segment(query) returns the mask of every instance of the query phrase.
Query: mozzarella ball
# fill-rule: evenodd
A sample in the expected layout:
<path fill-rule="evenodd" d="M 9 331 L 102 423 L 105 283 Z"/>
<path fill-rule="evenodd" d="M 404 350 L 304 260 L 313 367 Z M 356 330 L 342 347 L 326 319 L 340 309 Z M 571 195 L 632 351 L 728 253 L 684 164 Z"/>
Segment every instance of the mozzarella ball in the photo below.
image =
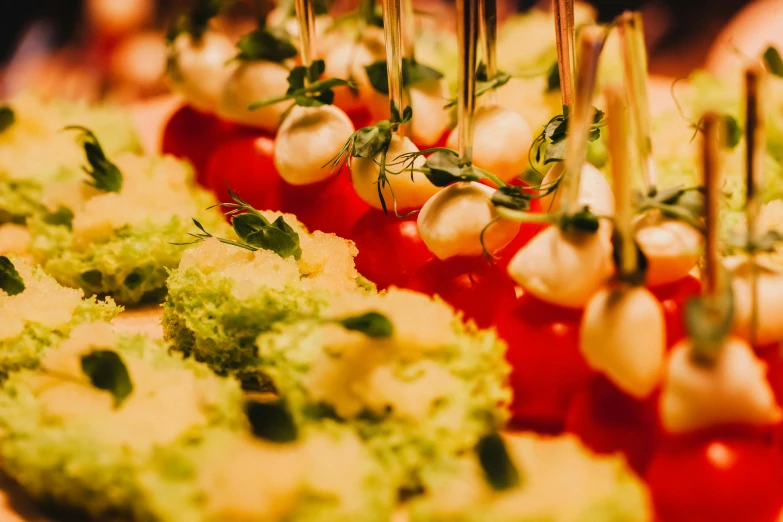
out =
<path fill-rule="evenodd" d="M 520 224 L 502 218 L 486 228 L 488 224 L 499 216 L 490 199 L 495 189 L 476 182 L 462 182 L 448 186 L 434 195 L 426 202 L 418 216 L 418 228 L 421 238 L 432 253 L 442 260 L 457 256 L 482 256 L 481 234 L 485 227 L 484 244 L 487 251 L 494 254 L 510 243 L 519 231 Z"/>
<path fill-rule="evenodd" d="M 334 104 L 346 111 L 359 110 L 365 106 L 359 94 L 359 89 L 368 87 L 369 83 L 364 68 L 380 58 L 375 55 L 362 43 L 346 39 L 342 39 L 330 48 L 325 54 L 325 77 L 330 78 L 352 79 L 357 82 L 357 90 L 344 87 L 335 88 L 333 92 L 335 93 Z"/>
<path fill-rule="evenodd" d="M 614 270 L 611 254 L 612 250 L 610 235 L 602 232 L 590 233 L 578 231 L 563 231 L 555 226 L 551 226 L 538 234 L 513 257 L 507 271 L 513 279 L 528 292 L 546 302 L 569 308 L 583 308 L 594 294 L 603 286 Z"/>
<path fill-rule="evenodd" d="M 281 95 L 287 91 L 289 70 L 279 63 L 261 60 L 241 62 L 236 68 L 226 82 L 220 99 L 219 114 L 225 119 L 260 128 L 273 134 L 277 129 L 283 115 L 293 102 L 283 102 L 252 110 L 247 109 L 251 104 L 265 98 Z"/>
<path fill-rule="evenodd" d="M 371 85 L 364 66 L 374 62 L 386 59 L 386 50 L 383 29 L 372 26 L 368 28 L 362 33 L 360 43 L 364 50 L 372 59 L 367 63 L 353 62 L 352 67 L 353 77 L 357 84 L 357 88 L 362 105 L 369 111 L 374 121 L 388 119 L 390 114 L 389 109 L 389 96 L 375 90 Z"/>
<path fill-rule="evenodd" d="M 275 140 L 274 157 L 275 166 L 283 179 L 291 185 L 302 185 L 320 182 L 336 172 L 329 163 L 341 150 L 354 131 L 353 123 L 342 110 L 331 105 L 324 105 L 316 107 L 303 107 L 298 105 L 293 107 L 279 129 Z"/>
<path fill-rule="evenodd" d="M 287 34 L 291 36 L 292 42 L 298 45 L 300 36 L 299 28 L 299 24 L 296 16 L 289 16 L 289 10 L 279 6 L 271 10 L 267 16 L 266 20 L 267 26 L 275 27 L 276 26 L 283 26 Z M 328 15 L 320 15 L 315 17 L 315 23 L 314 28 L 316 37 L 321 36 L 333 23 L 332 18 Z"/>
<path fill-rule="evenodd" d="M 783 273 L 764 263 L 763 258 L 759 257 L 756 262 L 757 277 L 756 282 L 757 301 L 756 316 L 757 322 L 754 342 L 758 345 L 766 345 L 783 341 Z M 726 259 L 724 263 L 730 271 L 732 276 L 731 280 L 734 303 L 734 331 L 736 335 L 750 342 L 753 317 L 753 302 L 752 298 L 753 280 L 753 266 L 748 258 L 739 256 Z"/>
<path fill-rule="evenodd" d="M 644 254 L 648 263 L 646 277 L 646 285 L 652 287 L 673 283 L 687 276 L 697 263 L 701 252 L 702 234 L 691 226 L 681 221 L 663 218 L 653 213 L 649 213 L 634 223 L 636 241 Z"/>
<path fill-rule="evenodd" d="M 393 209 L 395 198 L 398 211 L 407 211 L 420 208 L 440 189 L 431 183 L 423 173 L 406 170 L 397 174 L 393 174 L 387 171 L 388 182 L 382 190 L 383 197 L 389 210 Z M 362 158 L 356 157 L 351 159 L 351 175 L 353 186 L 360 198 L 375 208 L 382 209 L 377 183 L 380 170 L 379 163 L 382 157 L 382 153 L 373 158 Z M 394 163 L 400 155 L 419 151 L 409 138 L 393 135 L 386 156 L 386 164 Z M 413 163 L 413 168 L 419 168 L 423 166 L 426 160 L 423 156 L 418 156 Z M 396 172 L 402 169 L 401 164 L 389 167 Z M 390 185 L 394 192 L 393 198 Z"/>
<path fill-rule="evenodd" d="M 614 216 L 615 204 L 612 190 L 603 174 L 596 167 L 589 163 L 585 163 L 582 169 L 580 179 L 580 187 L 578 200 L 579 206 L 587 205 L 594 214 L 601 216 Z M 559 211 L 563 188 L 562 183 L 558 189 L 540 200 L 541 205 L 544 210 Z M 542 184 L 553 183 L 563 172 L 563 162 L 555 164 L 544 177 Z"/>
<path fill-rule="evenodd" d="M 580 348 L 588 364 L 594 369 L 602 373 L 623 391 L 639 399 L 647 397 L 659 384 L 663 371 L 666 336 L 663 312 L 659 303 L 645 287 L 605 287 L 598 291 L 587 304 L 582 321 L 580 335 Z"/>
<path fill-rule="evenodd" d="M 423 147 L 431 147 L 437 143 L 449 127 L 451 122 L 451 117 L 449 112 L 445 107 L 449 97 L 448 85 L 444 79 L 418 82 L 409 88 L 407 93 L 413 113 L 413 117 L 410 124 L 411 136 L 416 143 Z"/>
<path fill-rule="evenodd" d="M 504 181 L 509 182 L 519 176 L 527 168 L 529 151 L 533 139 L 531 130 L 525 119 L 515 111 L 500 105 L 481 106 L 475 111 L 474 124 L 473 164 L 494 174 Z M 447 142 L 447 147 L 458 150 L 460 129 L 458 125 L 450 135 Z"/>
<path fill-rule="evenodd" d="M 689 339 L 683 340 L 673 348 L 668 363 L 660 403 L 660 414 L 663 426 L 670 432 L 679 433 L 693 431 L 722 424 L 740 424 L 763 425 L 774 423 L 781 419 L 781 412 L 766 378 L 766 364 L 756 358 L 750 346 L 739 338 L 731 337 L 726 340 L 713 365 L 705 366 L 694 362 L 691 353 L 692 346 Z"/>
<path fill-rule="evenodd" d="M 203 34 L 201 39 L 194 41 L 190 34 L 184 33 L 179 35 L 173 43 L 175 70 L 168 77 L 174 91 L 179 93 L 193 106 L 200 110 L 207 112 L 213 112 L 217 110 L 224 87 L 236 67 L 234 63 L 227 63 L 237 52 L 235 46 L 227 36 L 212 31 L 208 31 Z"/>

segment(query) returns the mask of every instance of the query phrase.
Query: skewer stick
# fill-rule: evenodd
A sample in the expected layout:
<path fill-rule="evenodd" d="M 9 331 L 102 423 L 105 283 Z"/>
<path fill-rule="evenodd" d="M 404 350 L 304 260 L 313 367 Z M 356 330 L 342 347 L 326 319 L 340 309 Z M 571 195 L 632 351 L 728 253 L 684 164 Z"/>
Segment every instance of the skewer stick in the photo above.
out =
<path fill-rule="evenodd" d="M 616 21 L 618 27 L 623 57 L 626 94 L 629 104 L 633 128 L 633 133 L 641 165 L 642 179 L 648 189 L 654 187 L 657 182 L 653 162 L 650 126 L 650 113 L 647 88 L 648 79 L 647 52 L 644 38 L 643 19 L 641 13 L 625 11 Z"/>
<path fill-rule="evenodd" d="M 637 269 L 637 254 L 632 232 L 631 224 L 633 212 L 632 205 L 631 177 L 633 171 L 630 152 L 627 141 L 629 125 L 625 112 L 622 88 L 618 85 L 609 85 L 604 92 L 607 105 L 608 129 L 608 145 L 611 161 L 611 168 L 613 176 L 613 187 L 616 201 L 615 222 L 615 233 L 619 236 L 621 244 L 620 259 L 620 269 L 621 275 L 633 274 Z"/>
<path fill-rule="evenodd" d="M 300 35 L 302 64 L 309 69 L 312 65 L 314 52 L 315 30 L 315 16 L 313 0 L 296 0 L 295 5 L 296 14 Z M 309 75 L 305 75 L 305 86 L 309 85 Z"/>
<path fill-rule="evenodd" d="M 403 44 L 403 50 L 404 56 L 411 59 L 415 59 L 415 46 L 416 24 L 413 4 L 413 0 L 402 0 L 402 20 L 401 20 Z"/>
<path fill-rule="evenodd" d="M 757 67 L 751 67 L 745 71 L 746 111 L 746 125 L 745 129 L 746 147 L 746 210 L 747 240 L 749 246 L 755 245 L 757 237 L 757 219 L 761 202 L 757 192 L 762 170 L 761 162 L 763 157 L 764 131 L 764 125 L 763 112 L 760 107 L 759 92 L 763 72 Z M 755 249 L 751 248 L 749 252 L 751 267 L 751 313 L 750 336 L 751 344 L 755 343 L 758 324 L 758 274 Z"/>
<path fill-rule="evenodd" d="M 497 0 L 480 0 L 479 9 L 480 21 L 480 35 L 483 46 L 483 59 L 485 66 L 488 79 L 494 78 L 497 73 Z M 494 101 L 494 89 L 485 94 L 490 103 Z"/>
<path fill-rule="evenodd" d="M 458 102 L 459 150 L 460 161 L 464 164 L 472 163 L 472 153 L 475 101 L 476 60 L 478 36 L 478 22 L 479 0 L 457 0 L 459 55 Z"/>
<path fill-rule="evenodd" d="M 403 110 L 402 58 L 401 8 L 401 0 L 385 0 L 383 4 L 383 14 L 387 64 L 387 69 L 390 105 L 395 107 L 401 114 Z M 405 136 L 403 125 L 399 125 L 396 132 L 400 136 Z"/>
<path fill-rule="evenodd" d="M 703 295 L 708 296 L 715 296 L 719 290 L 720 263 L 718 257 L 719 209 L 719 200 L 720 196 L 719 185 L 720 170 L 719 163 L 720 119 L 716 113 L 708 112 L 703 116 L 702 164 L 705 192 L 705 224 L 706 228 L 705 241 L 705 269 L 703 273 Z"/>
<path fill-rule="evenodd" d="M 565 171 L 563 182 L 563 202 L 561 206 L 566 212 L 571 213 L 577 210 L 580 187 L 581 171 L 585 161 L 587 152 L 587 139 L 593 116 L 592 100 L 595 88 L 599 57 L 604 43 L 604 31 L 596 25 L 583 28 L 580 40 L 580 66 L 578 70 L 575 101 L 570 117 L 566 148 L 566 156 L 564 161 Z"/>
<path fill-rule="evenodd" d="M 574 9 L 573 0 L 554 0 L 554 13 L 558 62 L 560 80 L 562 104 L 572 110 L 574 101 L 573 92 L 574 87 L 573 82 L 574 60 L 574 40 L 575 36 L 574 21 Z"/>

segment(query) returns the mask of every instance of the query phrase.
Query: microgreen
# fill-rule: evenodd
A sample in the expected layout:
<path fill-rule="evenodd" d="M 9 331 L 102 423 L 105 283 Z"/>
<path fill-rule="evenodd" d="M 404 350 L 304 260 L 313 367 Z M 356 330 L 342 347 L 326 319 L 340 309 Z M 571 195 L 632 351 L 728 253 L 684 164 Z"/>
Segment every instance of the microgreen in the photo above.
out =
<path fill-rule="evenodd" d="M 231 218 L 233 228 L 238 237 L 239 241 L 216 237 L 220 242 L 252 251 L 263 249 L 272 251 L 284 258 L 292 256 L 298 261 L 301 257 L 300 238 L 294 229 L 286 223 L 282 215 L 271 222 L 228 187 L 228 193 L 234 203 L 221 203 L 209 208 L 224 207 L 231 209 L 224 215 Z M 202 233 L 188 234 L 196 240 L 190 243 L 177 243 L 180 244 L 191 244 L 214 236 L 207 232 L 199 221 L 194 218 L 193 223 Z"/>
<path fill-rule="evenodd" d="M 241 37 L 237 44 L 238 52 L 236 59 L 248 61 L 253 60 L 263 60 L 281 63 L 297 56 L 298 52 L 295 46 L 291 43 L 289 35 L 281 28 L 260 27 Z"/>
<path fill-rule="evenodd" d="M 92 385 L 96 388 L 110 392 L 114 399 L 114 408 L 119 407 L 133 391 L 133 386 L 126 366 L 119 355 L 114 350 L 96 349 L 81 357 L 81 368 L 85 375 L 89 378 Z"/>
<path fill-rule="evenodd" d="M 167 41 L 170 43 L 174 41 L 178 35 L 185 33 L 190 34 L 194 40 L 199 40 L 206 31 L 210 20 L 218 14 L 225 4 L 231 3 L 231 0 L 196 0 L 192 8 L 186 13 L 178 17 L 175 21 L 169 28 L 167 35 Z"/>
<path fill-rule="evenodd" d="M 722 283 L 720 291 L 716 294 L 711 296 L 701 296 L 687 300 L 684 312 L 685 325 L 692 343 L 691 357 L 694 362 L 705 367 L 713 364 L 721 349 L 725 339 L 732 329 L 734 308 L 733 297 L 731 286 L 728 282 L 728 272 L 724 270 L 721 274 Z"/>
<path fill-rule="evenodd" d="M 740 126 L 738 120 L 733 116 L 727 113 L 722 113 L 720 117 L 722 125 L 721 143 L 724 148 L 733 149 L 740 143 L 743 134 L 743 130 Z M 678 79 L 673 82 L 670 89 L 671 95 L 678 112 L 683 119 L 689 123 L 689 127 L 694 130 L 691 141 L 703 130 L 703 117 L 694 122 L 685 112 L 677 98 L 676 93 L 676 85 L 683 79 Z"/>
<path fill-rule="evenodd" d="M 563 161 L 566 151 L 568 128 L 570 120 L 568 106 L 563 106 L 563 113 L 552 118 L 544 127 L 542 131 L 536 138 L 531 147 L 531 156 L 534 151 L 535 163 L 547 165 L 551 163 Z M 604 125 L 604 112 L 594 107 L 594 113 L 588 135 L 588 142 L 594 142 L 600 138 L 600 130 Z"/>
<path fill-rule="evenodd" d="M 766 69 L 772 74 L 779 77 L 783 77 L 783 59 L 777 49 L 773 46 L 768 46 L 762 56 Z"/>
<path fill-rule="evenodd" d="M 783 242 L 783 234 L 776 230 L 772 229 L 767 231 L 763 234 L 754 238 L 749 239 L 746 232 L 733 231 L 726 239 L 726 246 L 733 249 L 743 250 L 749 253 L 773 253 Z"/>
<path fill-rule="evenodd" d="M 509 73 L 502 71 L 497 71 L 495 75 L 491 78 L 488 78 L 485 64 L 481 63 L 478 67 L 476 75 L 475 97 L 478 98 L 488 92 L 498 89 L 508 83 L 512 77 Z M 452 98 L 443 108 L 448 109 L 455 107 L 458 101 L 457 98 Z"/>
<path fill-rule="evenodd" d="M 72 211 L 66 207 L 60 207 L 54 212 L 48 213 L 43 218 L 43 222 L 49 225 L 58 226 L 63 226 L 69 229 L 72 229 L 72 223 L 74 216 Z"/>
<path fill-rule="evenodd" d="M 290 412 L 282 400 L 271 402 L 260 402 L 251 400 L 246 402 L 245 411 L 254 436 L 269 442 L 278 443 L 288 443 L 296 441 L 298 437 L 298 429 Z"/>
<path fill-rule="evenodd" d="M 431 80 L 437 80 L 443 78 L 443 74 L 439 71 L 435 69 L 418 62 L 415 59 L 406 57 L 402 59 L 402 83 L 403 88 L 407 88 L 418 83 Z M 389 94 L 388 85 L 388 76 L 387 63 L 384 59 L 373 63 L 365 67 L 368 78 L 373 88 L 378 92 L 387 95 Z"/>
<path fill-rule="evenodd" d="M 362 314 L 333 320 L 348 330 L 360 332 L 371 338 L 387 338 L 392 336 L 394 332 L 394 327 L 391 321 L 385 315 L 372 311 Z"/>
<path fill-rule="evenodd" d="M 511 221 L 526 223 L 535 223 L 550 224 L 558 227 L 564 231 L 579 231 L 589 233 L 593 233 L 598 230 L 601 219 L 612 219 L 605 216 L 599 216 L 593 213 L 587 205 L 572 213 L 568 213 L 563 211 L 544 213 L 531 213 L 502 206 L 496 206 L 497 211 L 502 217 Z"/>
<path fill-rule="evenodd" d="M 4 131 L 14 124 L 16 120 L 15 118 L 15 114 L 11 107 L 7 105 L 2 105 L 0 108 L 0 133 Z"/>
<path fill-rule="evenodd" d="M 660 211 L 664 217 L 681 221 L 700 231 L 705 230 L 701 221 L 704 210 L 704 187 L 695 186 L 686 188 L 676 187 L 659 191 L 654 186 L 645 193 L 639 192 L 635 194 L 635 204 L 637 213 L 642 213 L 652 210 Z"/>
<path fill-rule="evenodd" d="M 333 88 L 343 86 L 355 88 L 354 82 L 337 78 L 319 79 L 325 70 L 325 60 L 315 60 L 309 68 L 305 66 L 296 66 L 290 72 L 288 78 L 289 87 L 285 94 L 260 100 L 250 105 L 248 110 L 254 110 L 266 106 L 289 100 L 293 100 L 299 106 L 318 106 L 333 103 L 334 97 Z"/>
<path fill-rule="evenodd" d="M 547 75 L 547 85 L 546 92 L 560 92 L 560 82 L 559 65 L 556 60 L 552 66 L 551 66 Z"/>
<path fill-rule="evenodd" d="M 82 170 L 92 178 L 92 181 L 87 181 L 88 184 L 100 190 L 107 192 L 118 192 L 122 189 L 123 179 L 122 174 L 118 167 L 107 158 L 94 133 L 90 130 L 81 126 L 67 126 L 64 130 L 75 130 L 81 133 L 80 137 L 89 166 L 82 166 Z"/>
<path fill-rule="evenodd" d="M 501 436 L 496 433 L 483 436 L 476 446 L 475 450 L 485 478 L 492 488 L 498 491 L 501 491 L 513 488 L 519 485 L 521 480 L 519 471 L 512 460 Z"/>
<path fill-rule="evenodd" d="M 0 256 L 0 290 L 4 291 L 7 295 L 12 296 L 19 294 L 25 290 L 24 281 L 9 258 L 5 256 Z"/>

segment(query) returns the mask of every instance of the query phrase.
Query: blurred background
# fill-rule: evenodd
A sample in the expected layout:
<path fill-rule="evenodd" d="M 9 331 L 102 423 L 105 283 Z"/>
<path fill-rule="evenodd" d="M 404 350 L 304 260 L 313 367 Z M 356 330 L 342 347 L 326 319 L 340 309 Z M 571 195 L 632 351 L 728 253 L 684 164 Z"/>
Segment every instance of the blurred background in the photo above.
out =
<path fill-rule="evenodd" d="M 169 22 L 190 3 L 186 0 L 2 0 L 3 15 L 0 19 L 0 97 L 6 97 L 19 90 L 32 86 L 43 92 L 74 98 L 102 99 L 106 97 L 119 102 L 136 100 L 166 92 L 162 79 L 166 52 L 162 37 Z M 592 0 L 600 21 L 608 21 L 625 9 L 638 9 L 644 11 L 648 44 L 651 53 L 650 68 L 652 73 L 674 77 L 685 76 L 695 67 L 703 63 L 712 42 L 721 29 L 748 1 L 744 0 L 712 0 L 708 3 L 691 0 Z M 549 0 L 499 0 L 500 17 L 535 6 L 549 7 Z M 239 27 L 252 17 L 247 3 L 239 3 L 230 13 L 228 19 Z M 423 10 L 445 11 L 453 9 L 453 3 L 440 0 L 415 0 L 417 7 Z M 338 0 L 334 9 L 341 12 L 352 8 L 350 0 Z"/>

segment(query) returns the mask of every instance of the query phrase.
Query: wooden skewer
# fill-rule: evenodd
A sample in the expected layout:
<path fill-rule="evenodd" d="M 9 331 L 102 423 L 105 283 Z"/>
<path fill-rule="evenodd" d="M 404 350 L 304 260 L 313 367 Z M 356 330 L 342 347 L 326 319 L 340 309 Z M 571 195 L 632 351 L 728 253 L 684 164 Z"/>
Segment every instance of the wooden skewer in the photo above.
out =
<path fill-rule="evenodd" d="M 477 60 L 476 60 L 478 37 L 478 22 L 479 0 L 457 0 L 459 53 L 458 102 L 459 150 L 460 161 L 465 164 L 472 163 L 473 123 L 475 108 L 475 84 Z"/>
<path fill-rule="evenodd" d="M 402 0 L 402 20 L 401 20 L 403 44 L 403 53 L 408 58 L 415 59 L 416 20 L 412 0 Z"/>
<path fill-rule="evenodd" d="M 562 105 L 571 109 L 573 106 L 574 100 L 573 96 L 574 46 L 575 33 L 574 24 L 574 9 L 573 0 L 554 0 L 554 13 L 556 36 L 556 40 L 561 91 Z"/>
<path fill-rule="evenodd" d="M 562 208 L 569 213 L 576 211 L 579 197 L 581 172 L 587 153 L 587 140 L 593 116 L 593 110 L 592 101 L 595 88 L 599 57 L 604 43 L 604 32 L 599 26 L 588 26 L 582 30 L 580 41 L 580 66 L 578 70 L 575 102 L 570 117 L 566 149 L 566 156 L 564 161 L 565 171 L 563 182 L 563 199 Z"/>
<path fill-rule="evenodd" d="M 401 24 L 401 0 L 384 0 L 383 5 L 383 14 L 387 64 L 388 85 L 389 89 L 390 107 L 394 107 L 402 114 L 403 108 L 402 55 L 403 54 Z M 396 132 L 400 136 L 405 136 L 403 125 L 399 125 Z"/>
<path fill-rule="evenodd" d="M 749 247 L 755 245 L 757 238 L 757 219 L 761 203 L 757 190 L 761 180 L 764 140 L 764 119 L 760 104 L 759 96 L 760 86 L 763 76 L 763 70 L 756 66 L 747 69 L 745 73 L 746 108 L 746 124 L 745 128 L 746 148 L 746 212 L 747 239 Z M 755 249 L 751 248 L 749 252 L 751 267 L 751 311 L 750 338 L 751 344 L 755 344 L 758 322 L 758 274 Z"/>
<path fill-rule="evenodd" d="M 715 296 L 719 290 L 720 262 L 718 256 L 719 215 L 720 183 L 719 149 L 721 120 L 717 113 L 709 112 L 704 115 L 702 122 L 703 137 L 702 142 L 702 165 L 705 193 L 705 269 L 703 273 L 703 294 L 707 296 Z"/>
<path fill-rule="evenodd" d="M 479 7 L 481 21 L 480 26 L 481 39 L 483 44 L 483 58 L 486 69 L 487 77 L 492 79 L 497 73 L 497 0 L 481 0 Z"/>
<path fill-rule="evenodd" d="M 623 96 L 623 89 L 618 85 L 610 85 L 604 91 L 607 107 L 608 129 L 608 143 L 613 179 L 613 187 L 616 201 L 615 222 L 615 232 L 619 237 L 621 242 L 620 261 L 620 271 L 622 275 L 632 274 L 636 271 L 638 262 L 636 248 L 633 238 L 631 223 L 633 215 L 631 181 L 632 172 L 630 151 L 627 138 L 629 131 L 629 126 Z"/>
<path fill-rule="evenodd" d="M 643 181 L 648 189 L 656 186 L 655 171 L 653 165 L 652 149 L 650 127 L 650 112 L 647 88 L 648 78 L 646 45 L 644 39 L 643 18 L 641 13 L 626 11 L 616 19 L 616 23 L 620 37 L 624 66 L 624 74 L 626 91 L 633 127 L 633 133 L 639 157 Z"/>
<path fill-rule="evenodd" d="M 314 53 L 315 29 L 315 16 L 313 0 L 296 0 L 295 7 L 300 35 L 302 64 L 308 68 L 312 65 Z M 309 79 L 306 74 L 305 81 L 305 85 L 309 84 Z"/>

